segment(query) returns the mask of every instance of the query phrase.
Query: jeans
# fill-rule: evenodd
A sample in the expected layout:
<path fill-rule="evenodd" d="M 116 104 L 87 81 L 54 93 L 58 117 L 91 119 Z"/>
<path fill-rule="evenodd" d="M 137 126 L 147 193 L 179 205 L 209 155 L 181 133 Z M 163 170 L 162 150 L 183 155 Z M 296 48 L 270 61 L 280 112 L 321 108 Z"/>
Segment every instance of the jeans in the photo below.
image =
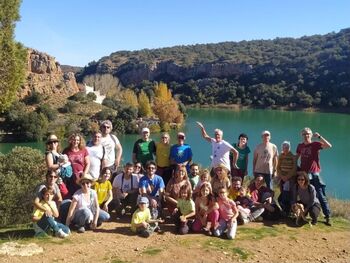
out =
<path fill-rule="evenodd" d="M 226 230 L 227 230 L 226 234 L 228 239 L 234 239 L 236 234 L 237 226 L 237 221 L 236 221 L 230 226 L 228 226 L 228 222 L 221 218 L 219 221 L 219 225 L 217 229 L 215 231 L 214 229 L 214 234 L 216 237 L 220 237 L 225 231 Z"/>
<path fill-rule="evenodd" d="M 69 234 L 70 231 L 68 227 L 65 225 L 56 221 L 55 220 L 53 217 L 48 217 L 45 215 L 43 215 L 41 219 L 37 222 L 37 224 L 43 231 L 47 233 L 49 229 L 52 229 L 55 233 L 59 231 L 61 229 L 67 234 Z"/>
<path fill-rule="evenodd" d="M 81 227 L 91 223 L 91 219 L 90 219 L 92 214 L 91 210 L 87 208 L 83 208 L 76 211 L 73 217 L 72 223 L 78 226 L 79 227 Z M 101 226 L 102 222 L 106 221 L 110 219 L 110 214 L 105 211 L 101 209 L 100 210 L 98 219 L 97 224 Z"/>
<path fill-rule="evenodd" d="M 65 224 L 69 209 L 71 202 L 72 201 L 68 199 L 64 199 L 66 200 L 63 200 L 60 206 L 59 210 L 59 214 L 58 221 L 64 224 Z"/>
<path fill-rule="evenodd" d="M 321 205 L 322 211 L 325 217 L 328 218 L 330 217 L 331 211 L 326 197 L 326 193 L 325 190 L 326 186 L 322 181 L 318 173 L 309 173 L 310 183 L 314 186 L 316 191 L 316 195 L 319 200 Z"/>

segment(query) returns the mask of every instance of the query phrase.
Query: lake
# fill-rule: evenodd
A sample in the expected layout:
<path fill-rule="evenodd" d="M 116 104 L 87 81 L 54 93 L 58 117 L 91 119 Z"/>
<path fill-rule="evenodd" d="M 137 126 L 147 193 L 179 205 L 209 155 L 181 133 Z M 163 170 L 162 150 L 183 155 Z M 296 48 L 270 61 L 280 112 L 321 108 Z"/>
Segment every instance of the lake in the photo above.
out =
<path fill-rule="evenodd" d="M 224 139 L 231 143 L 236 142 L 239 134 L 243 132 L 249 135 L 248 145 L 253 153 L 255 146 L 261 142 L 261 132 L 268 129 L 271 133 L 271 142 L 276 144 L 280 152 L 281 144 L 284 140 L 290 141 L 292 151 L 294 154 L 298 143 L 302 140 L 300 132 L 303 127 L 310 127 L 313 132 L 318 132 L 330 142 L 334 146 L 330 149 L 321 151 L 321 166 L 322 170 L 321 174 L 327 185 L 327 190 L 328 194 L 341 199 L 350 199 L 350 160 L 349 156 L 350 142 L 349 138 L 350 130 L 350 115 L 331 113 L 313 113 L 270 110 L 243 110 L 239 111 L 224 109 L 189 109 L 185 127 L 183 129 L 186 134 L 186 142 L 191 145 L 194 155 L 193 160 L 203 166 L 209 166 L 211 150 L 210 144 L 203 140 L 198 127 L 195 122 L 199 121 L 203 123 L 209 135 L 213 137 L 213 129 L 218 128 L 224 130 Z M 135 135 L 125 135 L 119 137 L 124 149 L 123 157 L 124 163 L 131 160 L 131 155 L 133 144 L 139 136 Z M 44 149 L 44 143 L 0 143 L 0 152 L 6 153 L 16 145 L 27 146 L 40 149 Z M 252 163 L 253 155 L 251 152 L 249 164 L 249 175 L 252 171 Z M 151 136 L 154 140 L 158 141 L 161 134 L 155 134 Z M 176 133 L 171 133 L 172 139 L 172 144 L 176 142 Z"/>

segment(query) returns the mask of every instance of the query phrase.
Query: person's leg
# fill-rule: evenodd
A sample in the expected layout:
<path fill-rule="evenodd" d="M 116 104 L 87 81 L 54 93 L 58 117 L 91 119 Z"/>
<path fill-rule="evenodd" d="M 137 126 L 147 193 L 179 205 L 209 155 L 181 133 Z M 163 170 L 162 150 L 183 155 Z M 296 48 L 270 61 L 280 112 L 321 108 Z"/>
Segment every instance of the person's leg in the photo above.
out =
<path fill-rule="evenodd" d="M 192 225 L 192 231 L 195 232 L 200 232 L 202 227 L 203 227 L 201 221 L 199 219 L 195 219 L 195 220 Z"/>
<path fill-rule="evenodd" d="M 312 178 L 310 181 L 311 184 L 315 187 L 316 193 L 317 198 L 319 199 L 323 214 L 324 214 L 325 218 L 329 218 L 331 214 L 331 212 L 327 199 L 325 190 L 326 186 L 320 179 L 320 176 L 317 174 L 311 174 Z"/>
<path fill-rule="evenodd" d="M 231 226 L 227 228 L 227 232 L 226 234 L 228 239 L 234 239 L 236 234 L 237 226 L 237 222 L 235 219 L 235 222 L 231 224 Z"/>
<path fill-rule="evenodd" d="M 216 229 L 219 223 L 219 211 L 217 210 L 213 210 L 212 212 L 208 214 L 207 220 L 211 222 L 211 227 L 214 231 Z"/>
<path fill-rule="evenodd" d="M 69 227 L 68 227 L 64 224 L 58 222 L 57 225 L 59 229 L 63 229 L 61 230 L 66 234 L 70 234 L 70 230 Z"/>
<path fill-rule="evenodd" d="M 69 209 L 71 202 L 71 200 L 70 199 L 67 199 L 63 200 L 59 208 L 59 215 L 58 222 L 60 222 L 64 224 L 65 224 Z"/>
<path fill-rule="evenodd" d="M 273 190 L 273 184 L 272 175 L 270 174 L 264 174 L 264 180 L 266 184 L 266 185 L 269 189 Z"/>
<path fill-rule="evenodd" d="M 264 213 L 265 209 L 264 208 L 260 208 L 256 207 L 252 206 L 254 207 L 251 207 L 251 210 L 250 221 L 254 221 L 255 220 Z"/>
<path fill-rule="evenodd" d="M 85 208 L 84 209 L 80 209 L 76 211 L 74 216 L 71 222 L 79 227 L 83 227 L 87 224 L 91 223 L 90 222 L 91 211 L 89 209 Z"/>
<path fill-rule="evenodd" d="M 219 237 L 220 237 L 225 230 L 226 230 L 227 226 L 227 222 L 225 220 L 221 219 L 220 218 L 218 226 L 213 232 L 214 236 Z"/>
<path fill-rule="evenodd" d="M 320 213 L 321 209 L 319 204 L 314 204 L 313 206 L 309 208 L 308 213 L 309 211 L 310 216 L 312 219 L 311 223 L 314 224 L 316 224 L 318 220 L 318 217 Z"/>
<path fill-rule="evenodd" d="M 102 209 L 100 209 L 99 214 L 98 220 L 97 222 L 97 226 L 99 226 L 103 223 L 102 222 L 108 221 L 110 218 L 110 214 Z"/>
<path fill-rule="evenodd" d="M 37 224 L 40 228 L 46 232 L 48 232 L 49 229 L 51 229 L 55 232 L 56 232 L 60 229 L 57 226 L 57 224 L 53 218 L 54 217 L 48 217 L 45 215 L 43 215 L 41 219 L 37 222 Z"/>

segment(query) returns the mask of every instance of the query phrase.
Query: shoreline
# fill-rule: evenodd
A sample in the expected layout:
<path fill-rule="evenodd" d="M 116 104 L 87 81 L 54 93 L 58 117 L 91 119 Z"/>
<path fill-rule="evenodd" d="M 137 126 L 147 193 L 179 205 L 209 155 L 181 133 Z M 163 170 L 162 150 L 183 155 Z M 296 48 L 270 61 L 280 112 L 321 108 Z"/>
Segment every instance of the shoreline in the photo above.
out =
<path fill-rule="evenodd" d="M 337 108 L 338 109 L 330 108 L 315 108 L 311 107 L 307 108 L 297 107 L 282 106 L 268 107 L 264 108 L 262 107 L 258 107 L 246 106 L 239 104 L 231 104 L 220 103 L 216 104 L 202 104 L 204 105 L 197 104 L 193 104 L 185 105 L 187 109 L 191 109 L 193 108 L 198 109 L 202 108 L 207 109 L 222 109 L 235 110 L 235 111 L 252 109 L 253 110 L 269 110 L 290 111 L 310 112 L 313 113 L 326 113 L 347 114 L 345 115 L 350 114 L 350 108 L 343 108 L 345 109 Z"/>

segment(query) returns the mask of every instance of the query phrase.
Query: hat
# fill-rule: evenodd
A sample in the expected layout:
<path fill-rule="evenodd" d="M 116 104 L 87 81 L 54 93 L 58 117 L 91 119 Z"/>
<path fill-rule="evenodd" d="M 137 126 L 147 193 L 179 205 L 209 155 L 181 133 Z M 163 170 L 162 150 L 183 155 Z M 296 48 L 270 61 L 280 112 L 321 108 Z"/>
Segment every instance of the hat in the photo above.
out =
<path fill-rule="evenodd" d="M 150 132 L 149 128 L 145 127 L 144 128 L 143 127 L 141 132 L 143 133 L 148 132 L 146 133 L 150 133 Z"/>
<path fill-rule="evenodd" d="M 271 135 L 269 131 L 267 130 L 266 130 L 261 133 L 262 137 L 264 135 L 269 135 L 270 136 Z"/>
<path fill-rule="evenodd" d="M 181 132 L 180 131 L 177 135 L 178 137 L 181 136 L 185 138 L 185 133 Z"/>
<path fill-rule="evenodd" d="M 49 136 L 46 143 L 54 142 L 58 142 L 59 141 L 57 137 L 57 136 L 52 134 L 52 135 Z"/>
<path fill-rule="evenodd" d="M 290 142 L 288 141 L 284 141 L 282 144 L 282 150 L 285 146 L 286 147 L 289 149 L 291 148 Z"/>
<path fill-rule="evenodd" d="M 220 168 L 226 170 L 224 171 L 228 171 L 228 168 L 222 163 L 218 164 L 216 167 L 215 165 L 215 169 L 216 169 Z"/>
<path fill-rule="evenodd" d="M 138 204 L 148 204 L 149 202 L 148 198 L 146 197 L 141 197 L 140 199 L 139 197 Z"/>
<path fill-rule="evenodd" d="M 79 179 L 79 183 L 80 185 L 82 181 L 91 181 L 89 182 L 94 183 L 95 180 L 94 179 L 89 173 L 85 173 L 87 174 L 83 174 L 83 176 Z"/>

